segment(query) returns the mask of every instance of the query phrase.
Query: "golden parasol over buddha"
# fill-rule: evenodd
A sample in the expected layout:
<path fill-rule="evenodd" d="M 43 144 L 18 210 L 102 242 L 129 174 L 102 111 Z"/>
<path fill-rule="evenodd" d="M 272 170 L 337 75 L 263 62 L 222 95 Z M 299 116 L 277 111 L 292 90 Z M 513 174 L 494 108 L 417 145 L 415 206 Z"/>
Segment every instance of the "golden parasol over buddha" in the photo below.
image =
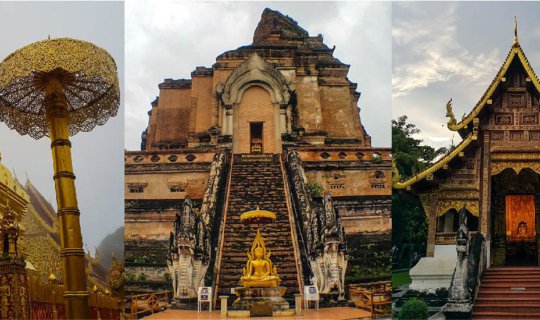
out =
<path fill-rule="evenodd" d="M 53 161 L 55 186 L 57 195 L 58 216 L 60 221 L 61 255 L 63 260 L 65 280 L 66 319 L 87 319 L 89 315 L 84 255 L 77 202 L 72 165 L 70 135 L 74 135 L 80 131 L 90 132 L 96 125 L 102 125 L 118 112 L 120 96 L 116 65 L 112 57 L 103 49 L 85 41 L 67 38 L 60 38 L 35 42 L 16 51 L 7 57 L 0 65 L 0 120 L 22 135 L 27 134 L 36 139 L 46 136 L 50 136 Z"/>
<path fill-rule="evenodd" d="M 245 212 L 240 215 L 241 222 L 245 224 L 253 224 L 257 225 L 257 233 L 253 243 L 251 249 L 247 254 L 248 258 L 246 265 L 243 269 L 243 274 L 241 278 L 242 286 L 246 288 L 253 287 L 278 287 L 281 281 L 276 268 L 270 259 L 271 252 L 266 247 L 260 231 L 259 225 L 273 222 L 276 218 L 276 214 L 270 211 L 260 210 L 258 206 L 256 210 Z"/>

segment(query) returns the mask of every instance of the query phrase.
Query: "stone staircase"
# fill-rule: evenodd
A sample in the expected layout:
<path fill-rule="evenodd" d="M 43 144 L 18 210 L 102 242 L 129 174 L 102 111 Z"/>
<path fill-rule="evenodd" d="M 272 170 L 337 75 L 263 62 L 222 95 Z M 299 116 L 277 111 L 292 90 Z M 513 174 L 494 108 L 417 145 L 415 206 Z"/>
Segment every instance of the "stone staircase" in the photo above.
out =
<path fill-rule="evenodd" d="M 489 269 L 484 273 L 472 314 L 472 319 L 540 319 L 540 267 L 494 267 Z"/>
<path fill-rule="evenodd" d="M 228 193 L 223 239 L 220 262 L 218 267 L 217 292 L 216 296 L 223 295 L 230 295 L 230 289 L 239 286 L 239 280 L 242 274 L 242 269 L 247 263 L 247 251 L 250 249 L 256 233 L 256 229 L 241 223 L 239 218 L 241 213 L 256 209 L 256 207 L 276 213 L 277 217 L 276 222 L 264 226 L 261 231 L 265 244 L 272 254 L 270 258 L 277 267 L 277 271 L 282 280 L 281 285 L 287 288 L 286 299 L 292 299 L 295 293 L 299 293 L 298 272 L 292 235 L 283 177 L 283 167 L 280 162 L 279 155 L 269 154 L 239 154 L 233 156 L 232 168 Z"/>

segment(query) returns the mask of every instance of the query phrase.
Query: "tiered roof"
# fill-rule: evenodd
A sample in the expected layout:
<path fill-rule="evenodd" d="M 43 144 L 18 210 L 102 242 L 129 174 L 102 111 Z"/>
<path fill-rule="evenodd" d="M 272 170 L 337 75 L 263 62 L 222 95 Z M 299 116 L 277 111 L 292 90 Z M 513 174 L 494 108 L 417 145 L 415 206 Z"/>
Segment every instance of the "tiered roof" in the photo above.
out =
<path fill-rule="evenodd" d="M 450 161 L 463 153 L 466 149 L 477 144 L 471 143 L 477 141 L 477 129 L 480 118 L 490 110 L 489 108 L 492 104 L 492 97 L 496 93 L 498 88 L 506 81 L 506 76 L 509 69 L 514 60 L 521 64 L 527 75 L 526 81 L 531 83 L 537 94 L 540 94 L 540 81 L 531 66 L 518 40 L 516 23 L 514 41 L 504 62 L 488 88 L 479 101 L 468 115 L 464 116 L 460 122 L 457 122 L 451 108 L 451 100 L 447 105 L 447 117 L 451 117 L 447 125 L 450 130 L 454 131 L 458 131 L 463 140 L 456 148 L 426 169 L 412 177 L 404 181 L 400 181 L 399 174 L 394 166 L 394 175 L 398 178 L 394 178 L 393 188 L 398 189 L 404 189 L 409 188 L 414 184 L 428 177 L 439 170 L 444 168 Z"/>

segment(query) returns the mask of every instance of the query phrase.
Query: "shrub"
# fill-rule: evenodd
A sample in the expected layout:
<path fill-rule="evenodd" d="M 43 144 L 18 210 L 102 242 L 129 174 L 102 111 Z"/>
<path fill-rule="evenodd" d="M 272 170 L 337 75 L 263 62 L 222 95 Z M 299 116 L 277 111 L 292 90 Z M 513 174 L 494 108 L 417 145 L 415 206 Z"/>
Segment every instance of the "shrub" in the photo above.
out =
<path fill-rule="evenodd" d="M 171 281 L 172 279 L 171 274 L 167 272 L 167 273 L 164 274 L 164 280 L 167 281 Z"/>
<path fill-rule="evenodd" d="M 316 182 L 310 182 L 306 183 L 306 187 L 307 187 L 312 197 L 321 197 L 323 190 L 323 189 L 322 185 Z"/>
<path fill-rule="evenodd" d="M 424 320 L 428 318 L 428 308 L 425 302 L 421 300 L 417 299 L 411 299 L 404 304 L 399 314 L 398 319 L 403 320 Z"/>
<path fill-rule="evenodd" d="M 135 281 L 135 276 L 133 274 L 129 273 L 125 273 L 125 281 L 129 282 L 134 281 Z"/>
<path fill-rule="evenodd" d="M 148 278 L 147 277 L 145 273 L 140 273 L 138 276 L 137 280 L 140 281 L 144 281 Z"/>

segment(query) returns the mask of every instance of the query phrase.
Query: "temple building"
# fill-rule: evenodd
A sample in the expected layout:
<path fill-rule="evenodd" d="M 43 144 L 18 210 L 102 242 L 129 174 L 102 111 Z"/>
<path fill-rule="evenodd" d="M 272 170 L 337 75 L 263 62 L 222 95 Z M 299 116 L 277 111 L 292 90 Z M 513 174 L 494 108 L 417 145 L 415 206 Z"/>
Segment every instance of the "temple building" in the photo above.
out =
<path fill-rule="evenodd" d="M 24 229 L 23 233 L 20 239 L 21 251 L 27 263 L 27 268 L 32 269 L 36 273 L 46 278 L 50 273 L 54 274 L 58 281 L 63 281 L 63 271 L 62 262 L 60 258 L 60 248 L 59 225 L 55 210 L 52 206 L 35 187 L 28 178 L 23 187 L 15 180 L 19 188 L 25 192 L 29 197 L 29 203 L 26 214 L 22 218 L 21 225 Z M 88 282 L 90 287 L 96 285 L 104 290 L 109 287 L 107 279 L 109 271 L 99 262 L 99 253 L 96 248 L 95 256 L 93 258 L 88 251 L 85 256 L 85 263 L 87 274 L 89 274 Z"/>
<path fill-rule="evenodd" d="M 540 84 L 518 40 L 516 25 L 515 38 L 505 61 L 484 94 L 470 112 L 458 121 L 453 114 L 451 100 L 447 104 L 448 129 L 459 133 L 463 140 L 446 155 L 425 170 L 405 181 L 400 181 L 397 171 L 393 188 L 417 194 L 429 219 L 427 254 L 410 272 L 412 281 L 411 289 L 423 291 L 450 287 L 450 300 L 470 306 L 474 304 L 473 318 L 520 315 L 539 307 L 536 303 L 525 305 L 515 302 L 530 299 L 525 293 L 532 289 L 540 264 L 537 241 L 540 234 L 538 215 L 540 207 Z M 524 287 L 521 291 L 512 287 Z"/>
<path fill-rule="evenodd" d="M 21 222 L 22 218 L 26 213 L 29 201 L 29 196 L 16 182 L 16 180 L 6 167 L 0 163 L 0 238 L 1 244 L 0 251 L 1 255 L 0 264 L 0 319 L 28 319 L 30 314 L 26 265 L 20 251 L 20 236 L 22 231 Z"/>
<path fill-rule="evenodd" d="M 357 104 L 360 97 L 356 84 L 346 78 L 350 67 L 333 56 L 333 50 L 323 43 L 323 36 L 311 36 L 292 19 L 276 11 L 265 9 L 253 37 L 253 43 L 221 54 L 211 67 L 196 67 L 189 79 L 166 79 L 158 85 L 160 94 L 151 104 L 148 126 L 142 135 L 141 150 L 125 152 L 125 257 L 127 294 L 132 293 L 174 289 L 174 296 L 179 301 L 193 301 L 199 286 L 212 286 L 215 296 L 229 294 L 238 284 L 256 233 L 239 221 L 242 213 L 259 208 L 276 214 L 276 220 L 260 229 L 288 299 L 303 291 L 303 285 L 315 284 L 322 294 L 345 298 L 348 246 L 356 244 L 362 236 L 385 234 L 390 248 L 391 208 L 391 149 L 372 147 L 370 137 L 362 125 Z"/>
<path fill-rule="evenodd" d="M 19 229 L 17 239 L 17 253 L 25 262 L 25 267 L 28 273 L 46 279 L 52 272 L 59 282 L 63 282 L 63 269 L 60 257 L 60 247 L 59 226 L 55 211 L 52 206 L 35 187 L 29 178 L 23 186 L 12 173 L 0 164 L 0 183 L 4 189 L 8 187 L 16 192 L 21 198 L 24 205 L 24 210 L 19 209 L 17 224 Z M 92 257 L 88 252 L 85 256 L 86 269 L 89 276 L 88 281 L 90 287 L 96 285 L 104 290 L 109 287 L 107 278 L 109 271 L 100 264 L 98 255 Z M 0 206 L 7 204 L 15 212 L 15 201 L 4 195 L 0 195 Z"/>

